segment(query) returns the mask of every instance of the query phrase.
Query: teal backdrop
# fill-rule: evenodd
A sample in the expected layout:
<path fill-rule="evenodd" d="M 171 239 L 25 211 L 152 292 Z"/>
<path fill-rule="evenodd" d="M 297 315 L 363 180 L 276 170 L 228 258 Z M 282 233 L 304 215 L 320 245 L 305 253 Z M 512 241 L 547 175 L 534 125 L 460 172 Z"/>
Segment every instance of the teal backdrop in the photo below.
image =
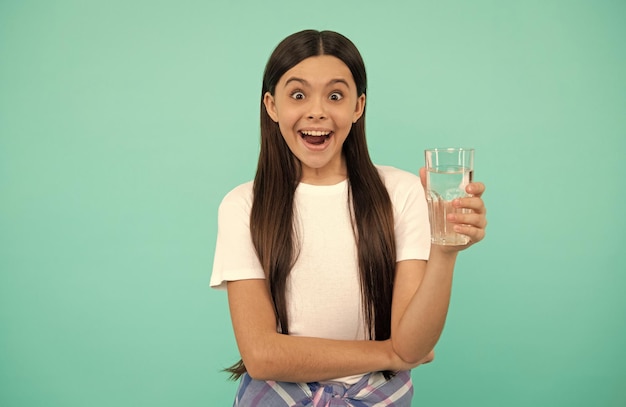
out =
<path fill-rule="evenodd" d="M 1 0 L 0 5 L 0 405 L 8 407 L 230 406 L 236 387 L 221 370 L 238 359 L 224 293 L 209 289 L 218 206 L 225 192 L 254 176 L 259 144 L 259 107 L 262 70 L 272 49 L 286 35 L 305 28 L 332 29 L 349 36 L 361 50 L 369 72 L 367 137 L 374 161 L 416 172 L 423 164 L 423 149 L 440 146 L 468 146 L 476 148 L 475 178 L 487 184 L 488 235 L 485 241 L 459 256 L 450 312 L 434 363 L 414 370 L 415 406 L 626 406 L 625 192 L 626 110 L 626 2 L 617 0 L 444 1 L 71 1 Z"/>

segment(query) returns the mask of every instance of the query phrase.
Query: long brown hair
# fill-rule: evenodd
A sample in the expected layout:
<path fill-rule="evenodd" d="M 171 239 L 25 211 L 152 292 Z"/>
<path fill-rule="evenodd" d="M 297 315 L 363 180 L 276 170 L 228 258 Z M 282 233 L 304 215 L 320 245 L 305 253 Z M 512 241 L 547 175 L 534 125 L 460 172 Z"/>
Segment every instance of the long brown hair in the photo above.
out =
<path fill-rule="evenodd" d="M 360 53 L 351 41 L 342 35 L 331 31 L 306 30 L 291 35 L 283 40 L 272 53 L 265 68 L 261 96 L 261 145 L 258 165 L 253 187 L 253 201 L 250 220 L 251 237 L 261 264 L 265 272 L 273 303 L 279 331 L 284 334 L 289 334 L 288 316 L 285 290 L 288 277 L 297 256 L 297 239 L 294 223 L 293 199 L 301 174 L 299 161 L 290 151 L 280 132 L 278 124 L 269 117 L 262 99 L 266 92 L 274 93 L 276 85 L 284 73 L 306 58 L 321 55 L 332 55 L 343 61 L 350 70 L 357 87 L 357 96 L 366 95 L 367 81 L 365 67 Z M 346 159 L 353 226 L 355 230 L 364 318 L 369 339 L 387 340 L 391 333 L 391 311 L 392 293 L 395 269 L 395 247 L 393 213 L 389 195 L 369 155 L 365 135 L 365 110 L 362 116 L 352 127 L 343 145 L 343 153 Z M 235 380 L 246 371 L 243 361 L 239 362 L 226 370 Z"/>

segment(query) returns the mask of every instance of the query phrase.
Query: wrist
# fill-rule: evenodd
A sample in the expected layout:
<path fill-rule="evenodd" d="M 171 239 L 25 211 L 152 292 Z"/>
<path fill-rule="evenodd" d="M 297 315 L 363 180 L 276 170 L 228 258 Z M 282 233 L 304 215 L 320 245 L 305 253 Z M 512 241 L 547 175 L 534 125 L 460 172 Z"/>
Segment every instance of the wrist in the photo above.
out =
<path fill-rule="evenodd" d="M 429 261 L 435 259 L 433 258 L 440 259 L 446 261 L 450 261 L 454 263 L 455 262 L 459 252 L 459 248 L 464 246 L 449 246 L 433 244 L 431 245 Z"/>
<path fill-rule="evenodd" d="M 384 367 L 380 370 L 388 370 L 395 371 L 400 369 L 398 367 L 401 361 L 401 360 L 394 348 L 392 339 L 388 339 L 383 341 L 376 341 L 380 343 L 383 350 L 385 361 Z"/>

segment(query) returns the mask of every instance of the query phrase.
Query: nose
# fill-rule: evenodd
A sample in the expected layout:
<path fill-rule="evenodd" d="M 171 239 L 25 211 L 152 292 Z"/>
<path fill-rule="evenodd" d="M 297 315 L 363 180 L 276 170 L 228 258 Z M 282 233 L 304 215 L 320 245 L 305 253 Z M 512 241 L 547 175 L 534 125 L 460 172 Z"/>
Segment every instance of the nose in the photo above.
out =
<path fill-rule="evenodd" d="M 321 98 L 315 98 L 310 104 L 309 109 L 308 116 L 307 114 L 308 119 L 313 120 L 318 120 L 325 119 L 326 117 L 324 102 Z"/>

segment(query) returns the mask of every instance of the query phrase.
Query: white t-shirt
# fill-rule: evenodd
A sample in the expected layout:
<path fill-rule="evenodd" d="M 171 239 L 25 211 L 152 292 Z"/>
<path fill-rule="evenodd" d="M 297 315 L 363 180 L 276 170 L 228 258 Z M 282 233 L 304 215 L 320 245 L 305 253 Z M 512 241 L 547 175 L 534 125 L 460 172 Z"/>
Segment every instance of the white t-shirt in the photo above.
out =
<path fill-rule="evenodd" d="M 296 189 L 294 199 L 294 215 L 299 241 L 299 254 L 288 279 L 287 296 L 290 335 L 350 340 L 366 339 L 366 330 L 363 322 L 356 243 L 351 223 L 348 201 L 348 181 L 343 181 L 335 185 L 319 186 L 300 183 Z M 252 181 L 237 187 L 227 194 L 220 205 L 218 215 L 218 231 L 211 284 L 213 288 L 225 289 L 227 281 L 246 279 L 265 279 L 264 273 L 251 240 L 249 225 L 252 200 Z M 394 213 L 396 248 L 396 261 L 412 259 L 428 259 L 430 248 L 430 234 L 427 207 L 423 189 L 419 177 L 411 173 L 391 167 L 376 166 L 390 196 Z M 358 381 L 358 377 L 337 379 L 348 384 Z"/>

